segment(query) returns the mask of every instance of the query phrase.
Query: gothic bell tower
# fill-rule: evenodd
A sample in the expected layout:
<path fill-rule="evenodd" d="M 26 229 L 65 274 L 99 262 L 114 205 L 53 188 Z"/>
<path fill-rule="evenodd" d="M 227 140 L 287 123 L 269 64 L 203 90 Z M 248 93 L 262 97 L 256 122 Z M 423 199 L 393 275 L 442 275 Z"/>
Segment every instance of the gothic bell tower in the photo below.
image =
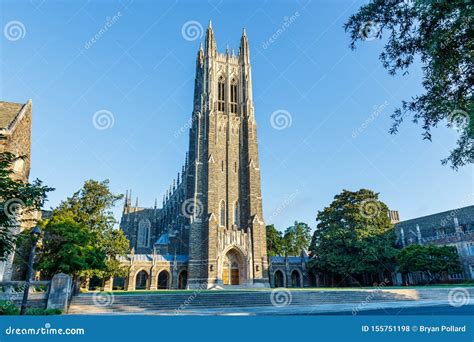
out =
<path fill-rule="evenodd" d="M 237 56 L 227 48 L 225 53 L 218 53 L 211 22 L 206 33 L 204 50 L 201 44 L 197 55 L 194 100 L 188 159 L 189 168 L 186 177 L 186 198 L 193 203 L 193 212 L 188 217 L 189 245 L 188 284 L 190 288 L 233 285 L 248 286 L 268 286 L 268 269 L 266 249 L 266 234 L 262 211 L 262 203 L 256 126 L 252 96 L 252 87 L 250 57 L 248 40 L 245 30 L 243 31 Z"/>

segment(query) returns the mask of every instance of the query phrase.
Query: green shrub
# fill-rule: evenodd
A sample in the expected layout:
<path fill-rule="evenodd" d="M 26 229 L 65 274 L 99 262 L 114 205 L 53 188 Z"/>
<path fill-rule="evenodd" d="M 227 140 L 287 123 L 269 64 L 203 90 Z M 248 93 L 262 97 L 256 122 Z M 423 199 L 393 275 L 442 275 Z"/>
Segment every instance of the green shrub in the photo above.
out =
<path fill-rule="evenodd" d="M 31 308 L 27 310 L 27 315 L 39 315 L 43 316 L 48 315 L 58 315 L 62 313 L 63 312 L 59 309 L 49 309 L 35 308 Z"/>
<path fill-rule="evenodd" d="M 2 300 L 1 302 L 0 300 L 0 315 L 18 315 L 20 311 L 19 309 L 13 302 L 9 301 Z"/>

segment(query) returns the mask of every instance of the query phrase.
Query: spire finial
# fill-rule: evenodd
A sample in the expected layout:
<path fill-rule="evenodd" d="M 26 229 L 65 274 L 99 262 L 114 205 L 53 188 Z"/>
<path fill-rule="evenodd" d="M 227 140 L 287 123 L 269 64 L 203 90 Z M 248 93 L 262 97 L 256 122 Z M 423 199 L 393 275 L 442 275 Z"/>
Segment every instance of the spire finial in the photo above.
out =
<path fill-rule="evenodd" d="M 246 36 L 246 29 L 244 26 L 242 34 L 244 36 Z"/>
<path fill-rule="evenodd" d="M 212 29 L 212 21 L 210 18 L 209 21 L 208 28 L 211 29 Z"/>

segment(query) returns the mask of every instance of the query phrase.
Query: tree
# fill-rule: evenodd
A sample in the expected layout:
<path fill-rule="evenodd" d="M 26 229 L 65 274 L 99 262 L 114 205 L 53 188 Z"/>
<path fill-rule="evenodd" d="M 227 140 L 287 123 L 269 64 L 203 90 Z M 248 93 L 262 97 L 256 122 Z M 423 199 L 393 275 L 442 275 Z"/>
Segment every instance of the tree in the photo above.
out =
<path fill-rule="evenodd" d="M 431 276 L 444 273 L 450 274 L 454 274 L 462 272 L 459 260 L 459 256 L 455 247 L 451 246 L 441 246 L 429 245 L 425 246 L 414 244 L 412 244 L 401 250 L 397 257 L 397 261 L 400 268 L 400 272 L 404 273 L 417 272 L 426 272 Z"/>
<path fill-rule="evenodd" d="M 76 222 L 69 217 L 56 217 L 46 224 L 44 231 L 44 237 L 42 245 L 40 248 L 40 257 L 37 266 L 43 273 L 47 277 L 51 277 L 56 273 L 64 272 L 71 275 L 76 280 L 83 271 L 105 268 L 105 253 L 96 244 L 96 234 L 90 231 L 84 224 Z"/>
<path fill-rule="evenodd" d="M 303 249 L 307 250 L 311 239 L 311 229 L 306 223 L 295 221 L 294 226 L 288 227 L 285 231 L 283 239 L 284 252 L 289 255 L 299 255 Z"/>
<path fill-rule="evenodd" d="M 47 198 L 47 193 L 55 189 L 43 185 L 41 181 L 37 179 L 31 183 L 21 181 L 14 178 L 13 166 L 16 161 L 24 157 L 18 157 L 8 152 L 4 152 L 0 154 L 0 261 L 5 261 L 9 254 L 14 250 L 16 241 L 18 236 L 16 229 L 22 221 L 33 220 L 30 215 L 32 212 L 40 210 Z"/>
<path fill-rule="evenodd" d="M 474 77 L 474 42 L 472 38 L 474 32 L 472 24 L 474 9 L 473 3 L 469 1 L 374 0 L 360 8 L 345 24 L 345 30 L 351 33 L 351 49 L 354 49 L 357 41 L 381 38 L 386 31 L 387 39 L 384 50 L 380 55 L 381 62 L 391 75 L 403 71 L 405 75 L 414 61 L 419 57 L 422 64 L 424 94 L 414 96 L 411 100 L 403 101 L 401 105 L 392 115 L 394 122 L 389 133 L 395 134 L 407 114 L 412 114 L 414 123 L 422 122 L 423 138 L 431 140 L 431 130 L 446 118 L 449 126 L 457 126 L 460 134 L 457 145 L 447 158 L 441 161 L 445 164 L 449 163 L 455 170 L 462 166 L 474 162 L 474 110 L 473 99 Z"/>
<path fill-rule="evenodd" d="M 81 189 L 61 203 L 53 212 L 51 220 L 52 224 L 59 222 L 64 222 L 73 223 L 85 229 L 89 235 L 93 237 L 94 255 L 102 256 L 102 262 L 86 263 L 82 263 L 71 261 L 70 269 L 75 270 L 77 266 L 82 265 L 81 275 L 91 276 L 94 275 L 99 277 L 122 276 L 126 270 L 117 260 L 117 256 L 125 255 L 129 249 L 129 242 L 122 231 L 114 229 L 114 226 L 117 222 L 114 217 L 111 209 L 122 196 L 113 194 L 109 188 L 109 181 L 107 180 L 100 182 L 93 180 L 87 180 Z M 71 239 L 71 243 L 83 243 L 82 248 L 85 248 L 89 242 L 84 236 L 67 235 L 67 239 Z M 46 241 L 49 237 L 45 234 Z M 75 241 L 76 237 L 80 241 Z"/>
<path fill-rule="evenodd" d="M 282 233 L 275 228 L 273 224 L 266 226 L 267 251 L 268 256 L 276 256 L 281 255 L 284 253 L 283 248 L 283 240 Z"/>
<path fill-rule="evenodd" d="M 378 194 L 366 189 L 362 189 L 356 192 L 345 190 L 335 196 L 332 203 L 317 214 L 318 223 L 312 239 L 311 252 L 315 257 L 310 265 L 317 271 L 324 271 L 331 274 L 335 274 L 343 278 L 347 276 L 356 277 L 364 277 L 364 274 L 379 274 L 385 271 L 392 271 L 397 251 L 395 247 L 396 237 L 388 215 L 388 207 L 378 199 Z"/>
<path fill-rule="evenodd" d="M 109 187 L 109 179 L 101 182 L 93 180 L 89 180 L 84 183 L 83 188 L 74 193 L 72 197 L 68 198 L 59 205 L 53 212 L 53 216 L 63 215 L 64 214 L 71 217 L 75 222 L 84 224 L 92 231 L 100 233 L 106 232 L 114 227 L 117 222 L 115 219 L 111 210 L 123 196 L 124 195 L 116 195 L 111 193 Z M 102 234 L 99 234 L 100 239 L 106 236 Z"/>

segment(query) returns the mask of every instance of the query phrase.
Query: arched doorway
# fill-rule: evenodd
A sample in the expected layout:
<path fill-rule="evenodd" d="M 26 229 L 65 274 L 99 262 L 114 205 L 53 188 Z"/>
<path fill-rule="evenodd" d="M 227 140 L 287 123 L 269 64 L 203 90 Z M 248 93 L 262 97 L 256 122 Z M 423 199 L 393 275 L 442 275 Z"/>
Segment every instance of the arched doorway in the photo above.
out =
<path fill-rule="evenodd" d="M 301 287 L 301 283 L 300 274 L 297 270 L 294 270 L 291 274 L 291 286 L 294 287 Z"/>
<path fill-rule="evenodd" d="M 146 271 L 143 270 L 139 272 L 138 273 L 136 276 L 135 289 L 139 290 L 148 288 L 147 287 L 148 279 L 148 275 Z"/>
<path fill-rule="evenodd" d="M 245 277 L 244 268 L 244 262 L 241 253 L 234 248 L 231 248 L 226 254 L 223 260 L 222 271 L 222 280 L 224 285 L 238 285 L 244 282 Z"/>
<path fill-rule="evenodd" d="M 188 271 L 184 270 L 179 274 L 178 281 L 178 288 L 181 289 L 186 289 L 187 285 L 187 272 Z"/>
<path fill-rule="evenodd" d="M 284 276 L 282 271 L 281 270 L 277 270 L 274 274 L 274 286 L 277 287 L 284 287 Z"/>
<path fill-rule="evenodd" d="M 169 275 L 168 271 L 164 270 L 160 272 L 158 276 L 158 289 L 168 289 L 169 287 Z"/>

